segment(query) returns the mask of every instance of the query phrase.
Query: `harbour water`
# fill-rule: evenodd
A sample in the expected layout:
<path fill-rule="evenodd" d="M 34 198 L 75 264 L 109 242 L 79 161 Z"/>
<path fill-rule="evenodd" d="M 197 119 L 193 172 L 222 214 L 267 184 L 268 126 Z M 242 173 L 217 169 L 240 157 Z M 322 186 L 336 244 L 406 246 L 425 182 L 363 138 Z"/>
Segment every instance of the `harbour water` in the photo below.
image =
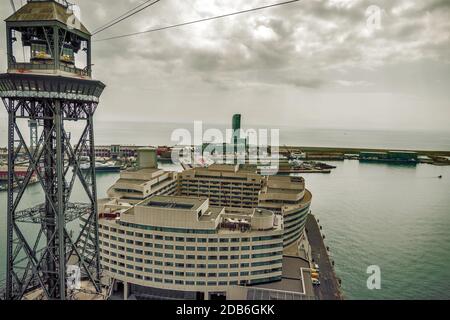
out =
<path fill-rule="evenodd" d="M 330 247 L 332 258 L 335 262 L 337 275 L 342 279 L 343 291 L 346 299 L 450 299 L 450 291 L 450 205 L 450 167 L 440 167 L 429 165 L 407 166 L 379 164 L 366 164 L 350 160 L 343 162 L 329 162 L 337 166 L 331 175 L 309 174 L 304 175 L 308 185 L 314 196 L 312 209 L 323 228 L 326 245 Z M 5 210 L 6 202 L 6 193 L 0 193 L 0 236 L 0 275 L 4 277 L 5 262 L 6 218 Z M 381 290 L 367 290 L 367 266 L 376 265 L 381 268 Z M 105 197 L 107 188 L 119 177 L 117 173 L 101 173 L 97 178 L 99 197 Z M 41 193 L 37 184 L 27 189 L 26 198 L 31 206 Z M 75 201 L 81 192 L 79 188 L 74 191 Z M 437 179 L 440 174 L 443 178 Z"/>
<path fill-rule="evenodd" d="M 338 167 L 331 175 L 309 174 L 303 175 L 313 195 L 312 210 L 322 225 L 326 243 L 336 264 L 336 274 L 341 278 L 345 299 L 450 299 L 450 293 L 450 203 L 450 167 L 438 167 L 430 165 L 407 166 L 380 164 L 368 164 L 350 160 L 343 162 L 330 162 Z M 368 290 L 367 285 L 367 268 L 373 265 L 379 266 L 381 270 L 381 290 Z M 438 179 L 439 174 L 444 178 Z"/>

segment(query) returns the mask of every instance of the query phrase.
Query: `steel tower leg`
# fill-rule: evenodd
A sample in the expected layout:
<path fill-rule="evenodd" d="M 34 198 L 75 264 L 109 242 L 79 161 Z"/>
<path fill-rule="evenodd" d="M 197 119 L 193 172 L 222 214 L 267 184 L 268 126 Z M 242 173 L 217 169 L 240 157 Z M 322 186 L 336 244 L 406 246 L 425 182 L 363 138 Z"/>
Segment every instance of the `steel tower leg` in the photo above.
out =
<path fill-rule="evenodd" d="M 6 300 L 11 300 L 13 293 L 12 283 L 13 259 L 13 230 L 14 218 L 13 213 L 14 195 L 13 191 L 14 183 L 14 179 L 15 163 L 12 150 L 14 150 L 14 130 L 15 116 L 14 105 L 12 101 L 4 101 L 5 105 L 8 109 L 8 179 L 7 212 L 7 253 L 6 288 L 6 292 L 5 296 Z"/>
<path fill-rule="evenodd" d="M 66 266 L 65 264 L 66 260 L 65 255 L 66 251 L 65 230 L 64 200 L 65 188 L 65 184 L 63 174 L 64 161 L 63 148 L 64 144 L 62 130 L 63 132 L 63 127 L 61 111 L 61 103 L 57 100 L 55 103 L 55 119 L 56 141 L 56 161 L 57 183 L 56 191 L 57 193 L 57 210 L 58 210 L 56 219 L 58 235 L 58 254 L 59 264 L 58 268 L 59 288 L 59 299 L 65 300 L 66 296 L 66 290 L 65 286 L 66 280 Z"/>
<path fill-rule="evenodd" d="M 96 177 L 95 160 L 95 154 L 94 133 L 93 114 L 90 114 L 87 119 L 89 130 L 89 143 L 90 151 L 89 149 L 90 157 L 90 167 L 92 195 L 94 199 L 97 199 Z M 96 251 L 99 251 L 99 243 L 98 220 L 98 210 L 97 203 L 92 202 L 91 211 L 93 214 L 93 219 L 94 235 L 93 244 Z M 98 253 L 95 258 L 95 266 L 96 278 L 100 281 L 101 271 L 100 260 L 100 256 Z"/>

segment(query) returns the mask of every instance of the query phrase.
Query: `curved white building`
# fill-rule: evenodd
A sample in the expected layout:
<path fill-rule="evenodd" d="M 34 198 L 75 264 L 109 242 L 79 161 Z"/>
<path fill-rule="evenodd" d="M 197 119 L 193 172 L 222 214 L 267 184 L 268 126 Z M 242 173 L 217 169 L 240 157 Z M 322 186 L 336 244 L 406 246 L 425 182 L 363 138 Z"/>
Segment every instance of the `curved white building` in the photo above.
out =
<path fill-rule="evenodd" d="M 173 298 L 194 299 L 199 297 L 230 296 L 229 288 L 236 286 L 245 286 L 280 281 L 282 273 L 283 241 L 283 225 L 282 218 L 271 211 L 260 209 L 232 209 L 209 206 L 209 200 L 184 197 L 162 196 L 154 196 L 134 206 L 120 211 L 118 207 L 108 213 L 102 214 L 100 221 L 101 254 L 103 268 L 115 279 L 124 283 L 128 293 L 157 298 Z"/>
<path fill-rule="evenodd" d="M 304 248 L 304 229 L 312 198 L 311 194 L 305 187 L 304 179 L 299 177 L 264 177 L 256 173 L 255 167 L 232 165 L 213 165 L 208 168 L 197 168 L 178 173 L 166 172 L 154 168 L 146 167 L 121 173 L 121 177 L 110 189 L 108 193 L 111 199 L 100 207 L 99 232 L 102 262 L 105 271 L 119 284 L 123 284 L 125 296 L 133 295 L 148 299 L 210 299 L 225 297 L 229 299 L 243 298 L 236 293 L 238 288 L 281 283 L 283 271 L 283 253 L 299 252 L 301 241 Z M 300 268 L 295 267 L 297 274 Z"/>

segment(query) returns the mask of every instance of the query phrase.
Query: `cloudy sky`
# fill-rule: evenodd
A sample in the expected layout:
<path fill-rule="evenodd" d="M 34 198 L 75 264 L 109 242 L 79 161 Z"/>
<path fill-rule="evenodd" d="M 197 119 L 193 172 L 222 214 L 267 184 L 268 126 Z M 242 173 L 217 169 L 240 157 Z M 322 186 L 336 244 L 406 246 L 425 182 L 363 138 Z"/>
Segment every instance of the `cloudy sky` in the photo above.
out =
<path fill-rule="evenodd" d="M 132 121 L 187 122 L 202 120 L 211 123 L 227 123 L 233 113 L 242 112 L 247 124 L 329 128 L 450 130 L 450 0 L 304 0 L 290 5 L 135 37 L 94 43 L 94 76 L 107 84 L 97 116 L 100 121 L 128 119 Z M 99 34 L 95 39 L 193 20 L 278 2 L 282 0 L 161 0 L 158 4 Z M 91 30 L 132 8 L 144 0 L 74 0 L 80 6 L 83 23 Z M 10 1 L 2 0 L 0 6 L 3 19 L 11 13 Z M 4 44 L 2 40 L 0 69 L 5 70 Z M 377 15 L 366 15 L 375 12 L 373 8 L 380 8 L 380 26 L 376 29 Z M 4 34 L 3 23 L 0 32 Z"/>

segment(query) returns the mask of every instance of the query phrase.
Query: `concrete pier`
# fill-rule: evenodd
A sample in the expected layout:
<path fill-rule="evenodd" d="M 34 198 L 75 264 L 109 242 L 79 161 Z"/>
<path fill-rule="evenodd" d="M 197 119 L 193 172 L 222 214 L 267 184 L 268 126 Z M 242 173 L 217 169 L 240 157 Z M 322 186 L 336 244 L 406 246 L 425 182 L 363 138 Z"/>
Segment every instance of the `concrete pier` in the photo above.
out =
<path fill-rule="evenodd" d="M 341 292 L 339 283 L 337 278 L 321 234 L 319 226 L 315 217 L 311 213 L 308 217 L 306 224 L 306 231 L 311 248 L 311 252 L 314 263 L 318 263 L 320 270 L 320 285 L 314 287 L 315 296 L 320 300 L 344 300 Z"/>

